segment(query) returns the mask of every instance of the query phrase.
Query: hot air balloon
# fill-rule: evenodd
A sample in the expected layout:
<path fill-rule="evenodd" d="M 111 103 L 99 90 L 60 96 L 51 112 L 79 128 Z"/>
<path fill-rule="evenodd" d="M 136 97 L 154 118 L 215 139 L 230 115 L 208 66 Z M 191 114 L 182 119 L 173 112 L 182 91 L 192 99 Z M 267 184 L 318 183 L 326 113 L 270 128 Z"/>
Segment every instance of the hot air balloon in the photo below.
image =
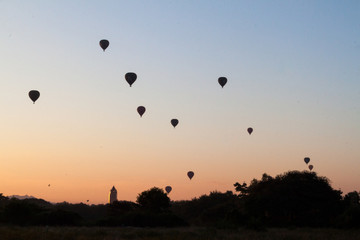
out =
<path fill-rule="evenodd" d="M 173 119 L 172 118 L 171 123 L 174 128 L 178 125 L 179 122 L 178 119 Z"/>
<path fill-rule="evenodd" d="M 172 191 L 172 187 L 170 186 L 166 186 L 165 189 L 166 192 L 169 193 Z"/>
<path fill-rule="evenodd" d="M 33 102 L 34 104 L 35 102 L 39 97 L 40 95 L 40 92 L 36 90 L 31 90 L 28 94 L 30 98 Z"/>
<path fill-rule="evenodd" d="M 48 187 L 50 187 L 50 184 L 48 184 Z"/>
<path fill-rule="evenodd" d="M 310 161 L 310 158 L 309 157 L 305 157 L 304 160 L 304 161 L 307 165 Z"/>
<path fill-rule="evenodd" d="M 250 136 L 252 134 L 253 130 L 254 129 L 250 127 L 250 128 L 247 129 L 247 130 Z"/>
<path fill-rule="evenodd" d="M 189 171 L 187 174 L 187 175 L 191 181 L 192 177 L 193 179 L 194 173 L 193 171 Z"/>
<path fill-rule="evenodd" d="M 89 200 L 86 201 L 89 202 Z"/>
<path fill-rule="evenodd" d="M 109 45 L 109 41 L 104 39 L 102 41 L 101 39 L 99 43 L 100 45 L 100 46 L 103 50 L 104 52 L 105 50 Z"/>
<path fill-rule="evenodd" d="M 225 77 L 220 77 L 219 76 L 218 81 L 222 88 L 224 87 L 227 82 L 227 78 Z"/>
<path fill-rule="evenodd" d="M 128 83 L 129 83 L 130 87 L 131 87 L 134 82 L 136 81 L 137 77 L 136 73 L 130 72 L 129 72 L 125 74 L 125 78 Z"/>
<path fill-rule="evenodd" d="M 313 169 L 313 165 L 309 165 L 308 167 L 310 171 Z"/>
<path fill-rule="evenodd" d="M 139 106 L 137 109 L 138 114 L 139 112 L 139 114 L 141 118 L 144 113 L 145 113 L 146 109 L 144 106 Z"/>

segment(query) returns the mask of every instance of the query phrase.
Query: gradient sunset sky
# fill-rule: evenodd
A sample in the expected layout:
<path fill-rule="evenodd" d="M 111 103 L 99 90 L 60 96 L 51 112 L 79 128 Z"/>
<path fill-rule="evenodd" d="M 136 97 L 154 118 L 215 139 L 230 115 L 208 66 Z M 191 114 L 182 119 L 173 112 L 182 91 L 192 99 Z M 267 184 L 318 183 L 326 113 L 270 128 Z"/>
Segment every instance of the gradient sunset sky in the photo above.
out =
<path fill-rule="evenodd" d="M 88 198 L 90 204 L 106 203 L 109 191 L 113 185 L 118 189 L 118 200 L 136 201 L 137 194 L 154 186 L 163 188 L 169 184 L 173 189 L 169 196 L 173 200 L 191 199 L 215 190 L 221 191 L 234 190 L 233 184 L 261 177 L 264 172 L 273 176 L 292 170 L 308 170 L 303 158 L 309 156 L 317 174 L 330 178 L 333 187 L 346 193 L 360 188 L 360 1 L 290 1 L 186 0 L 98 1 L 78 0 L 44 1 L 0 0 L 0 117 L 0 193 L 7 195 L 30 195 L 54 202 L 85 202 Z M 127 72 L 135 72 L 139 76 L 131 88 L 123 77 Z M 34 105 L 28 96 L 28 92 L 33 89 L 39 90 L 41 95 Z M 105 52 L 99 46 L 100 39 L 109 39 L 110 45 Z M 217 81 L 220 76 L 228 77 L 228 82 L 223 89 Z M 142 104 L 147 110 L 141 119 L 136 108 Z M 179 119 L 179 125 L 174 129 L 169 122 L 173 118 Z M 189 170 L 196 172 L 191 182 L 186 175 Z M 251 136 L 247 132 L 248 126 L 255 129 Z"/>

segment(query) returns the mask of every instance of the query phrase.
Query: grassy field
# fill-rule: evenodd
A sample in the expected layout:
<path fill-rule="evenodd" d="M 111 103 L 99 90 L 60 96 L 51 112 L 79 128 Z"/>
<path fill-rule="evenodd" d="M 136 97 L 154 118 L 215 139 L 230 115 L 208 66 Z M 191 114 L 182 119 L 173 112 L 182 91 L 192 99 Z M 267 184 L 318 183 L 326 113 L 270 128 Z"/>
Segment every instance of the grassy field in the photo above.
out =
<path fill-rule="evenodd" d="M 360 229 L 354 230 L 322 229 L 310 229 L 306 228 L 300 229 L 270 229 L 260 232 L 243 229 L 233 229 L 195 228 L 126 228 L 114 228 L 94 227 L 90 228 L 84 227 L 0 227 L 0 239 L 3 240 L 116 240 L 131 239 L 136 240 L 140 239 L 145 240 L 206 240 L 220 239 L 225 240 L 276 240 L 286 240 L 299 239 L 308 240 L 315 239 L 338 240 L 353 240 L 360 239 Z"/>

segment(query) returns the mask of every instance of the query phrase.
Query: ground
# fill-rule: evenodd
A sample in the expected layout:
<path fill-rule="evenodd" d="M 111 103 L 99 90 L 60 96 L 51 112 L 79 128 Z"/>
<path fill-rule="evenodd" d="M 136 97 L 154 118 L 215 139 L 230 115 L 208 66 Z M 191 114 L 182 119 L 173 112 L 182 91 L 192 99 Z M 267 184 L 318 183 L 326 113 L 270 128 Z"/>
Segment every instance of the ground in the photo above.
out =
<path fill-rule="evenodd" d="M 360 229 L 349 230 L 333 229 L 313 229 L 307 228 L 285 229 L 270 229 L 259 231 L 244 229 L 226 229 L 204 228 L 134 228 L 122 227 L 116 228 L 94 227 L 8 227 L 2 226 L 0 229 L 0 240 L 59 240 L 63 239 L 70 240 L 124 240 L 130 239 L 135 240 L 139 239 L 144 240 L 215 240 L 219 239 L 224 240 L 233 240 L 237 239 L 246 240 L 285 240 L 294 239 L 307 240 L 315 239 L 338 240 L 346 240 L 350 239 L 355 240 L 360 239 Z"/>

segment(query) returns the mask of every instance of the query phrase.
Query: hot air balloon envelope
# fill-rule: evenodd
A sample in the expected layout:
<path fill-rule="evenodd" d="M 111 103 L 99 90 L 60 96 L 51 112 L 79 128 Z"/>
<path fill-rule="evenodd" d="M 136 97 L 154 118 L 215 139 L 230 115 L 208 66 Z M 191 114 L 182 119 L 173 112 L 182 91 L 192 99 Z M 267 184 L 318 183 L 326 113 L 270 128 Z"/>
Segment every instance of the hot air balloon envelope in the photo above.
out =
<path fill-rule="evenodd" d="M 39 97 L 40 95 L 40 92 L 36 90 L 31 90 L 28 94 L 30 98 L 33 102 L 34 104 L 35 102 Z"/>
<path fill-rule="evenodd" d="M 309 157 L 305 157 L 304 160 L 304 161 L 307 165 L 310 161 L 310 158 Z"/>
<path fill-rule="evenodd" d="M 137 111 L 142 118 L 143 113 L 144 114 L 146 110 L 146 108 L 144 106 L 139 106 L 137 109 Z"/>
<path fill-rule="evenodd" d="M 136 73 L 130 72 L 129 72 L 125 74 L 125 78 L 128 83 L 130 86 L 130 88 L 135 81 L 136 81 L 137 77 Z"/>
<path fill-rule="evenodd" d="M 313 169 L 313 165 L 310 165 L 308 166 L 310 171 Z"/>
<path fill-rule="evenodd" d="M 174 128 L 178 125 L 179 122 L 178 119 L 173 119 L 172 118 L 171 123 Z"/>
<path fill-rule="evenodd" d="M 252 134 L 253 130 L 253 128 L 248 128 L 247 130 L 250 136 Z"/>
<path fill-rule="evenodd" d="M 191 181 L 192 177 L 193 179 L 194 173 L 193 171 L 189 171 L 187 174 L 187 175 Z"/>
<path fill-rule="evenodd" d="M 218 80 L 218 82 L 221 86 L 223 88 L 227 82 L 227 78 L 225 77 L 219 77 Z"/>
<path fill-rule="evenodd" d="M 166 186 L 165 189 L 166 192 L 169 193 L 172 191 L 172 187 L 170 186 Z"/>
<path fill-rule="evenodd" d="M 105 39 L 101 40 L 100 39 L 99 45 L 100 43 L 100 46 L 103 50 L 104 52 L 105 50 L 109 45 L 109 41 Z"/>

